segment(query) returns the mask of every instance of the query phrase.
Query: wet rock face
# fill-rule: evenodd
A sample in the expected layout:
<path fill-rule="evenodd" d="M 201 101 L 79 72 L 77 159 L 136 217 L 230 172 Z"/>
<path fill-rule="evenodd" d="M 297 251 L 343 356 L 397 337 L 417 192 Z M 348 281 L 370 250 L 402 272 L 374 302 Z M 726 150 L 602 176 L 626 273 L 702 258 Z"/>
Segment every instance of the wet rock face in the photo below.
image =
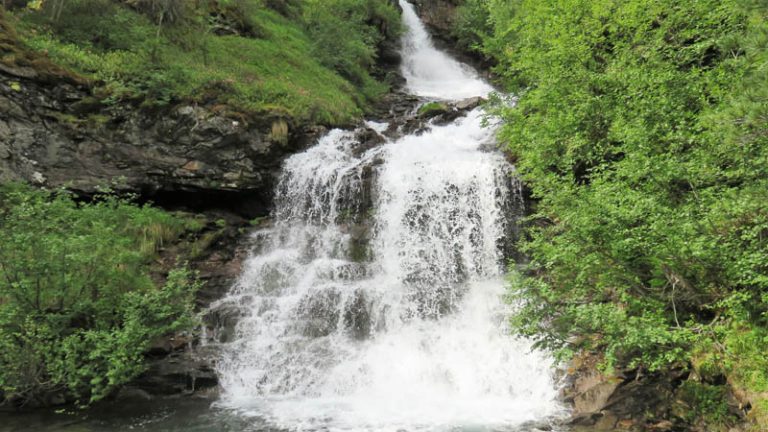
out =
<path fill-rule="evenodd" d="M 569 424 L 575 432 L 614 431 L 620 427 L 626 430 L 638 430 L 641 426 L 645 426 L 645 415 L 646 401 L 641 401 L 637 406 L 637 395 L 643 393 L 640 387 L 651 388 L 648 382 L 625 380 L 621 375 L 607 375 L 598 370 L 592 359 L 587 359 L 587 361 L 569 374 L 570 384 L 563 391 L 564 400 L 572 404 L 572 416 Z M 670 396 L 670 392 L 663 391 L 656 397 L 652 398 L 654 411 L 665 410 L 663 399 Z M 574 362 L 581 362 L 584 358 L 578 358 Z"/>
<path fill-rule="evenodd" d="M 284 157 L 307 145 L 323 132 L 322 128 L 295 128 L 284 122 L 276 127 L 271 123 L 283 121 L 264 119 L 257 125 L 217 114 L 203 107 L 184 105 L 158 112 L 149 112 L 124 106 L 104 107 L 87 93 L 87 89 L 64 82 L 48 84 L 0 71 L 0 181 L 18 180 L 49 187 L 65 186 L 85 194 L 93 193 L 98 186 L 114 184 L 115 189 L 134 192 L 157 201 L 174 199 L 189 207 L 199 205 L 203 208 L 225 208 L 250 217 L 267 213 L 276 173 Z M 287 136 L 275 136 L 273 130 L 284 130 L 288 130 Z"/>
<path fill-rule="evenodd" d="M 472 97 L 458 101 L 445 101 L 439 102 L 432 99 L 410 95 L 401 90 L 393 92 L 385 96 L 375 107 L 370 118 L 388 124 L 381 136 L 371 129 L 363 129 L 358 135 L 361 144 L 355 154 L 357 156 L 372 148 L 382 144 L 384 139 L 397 140 L 408 134 L 420 133 L 426 131 L 430 124 L 437 125 L 444 125 L 466 115 L 471 111 L 487 102 L 483 97 Z"/>
<path fill-rule="evenodd" d="M 400 132 L 408 134 L 419 134 L 428 129 L 430 125 L 443 125 L 448 124 L 461 117 L 465 116 L 471 111 L 485 103 L 487 101 L 480 97 L 473 97 L 455 102 L 437 102 L 431 101 L 424 104 L 415 111 L 399 121 L 402 125 Z"/>
<path fill-rule="evenodd" d="M 368 338 L 371 333 L 371 326 L 370 305 L 363 290 L 357 289 L 352 298 L 345 307 L 344 314 L 344 324 L 350 335 L 356 339 L 361 340 Z"/>
<path fill-rule="evenodd" d="M 328 289 L 314 295 L 305 297 L 302 301 L 299 309 L 297 312 L 297 322 L 301 324 L 303 334 L 308 337 L 320 337 L 329 335 L 336 330 L 339 317 L 339 304 L 341 299 L 341 295 L 339 291 L 335 289 Z"/>
<path fill-rule="evenodd" d="M 460 0 L 415 0 L 414 3 L 420 17 L 434 35 L 445 41 L 452 42 L 452 35 L 455 25 L 457 17 L 457 8 L 461 2 Z"/>
<path fill-rule="evenodd" d="M 148 367 L 145 373 L 134 380 L 117 394 L 118 399 L 140 396 L 147 399 L 156 396 L 166 396 L 184 394 L 197 394 L 217 388 L 218 384 L 218 379 L 212 367 L 214 353 L 200 349 L 193 351 L 176 351 L 167 356 L 148 361 Z"/>

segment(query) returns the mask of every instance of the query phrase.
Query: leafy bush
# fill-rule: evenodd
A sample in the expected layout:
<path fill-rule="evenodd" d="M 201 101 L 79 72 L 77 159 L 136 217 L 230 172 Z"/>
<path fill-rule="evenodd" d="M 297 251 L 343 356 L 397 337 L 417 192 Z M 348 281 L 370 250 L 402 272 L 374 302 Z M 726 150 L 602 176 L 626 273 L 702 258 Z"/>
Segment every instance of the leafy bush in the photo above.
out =
<path fill-rule="evenodd" d="M 750 350 L 737 341 L 748 339 L 756 352 L 768 352 L 768 341 L 764 337 L 768 306 L 768 76 L 765 67 L 768 56 L 768 7 L 757 1 L 572 0 L 559 2 L 472 0 L 464 7 L 465 22 L 482 22 L 482 26 L 465 37 L 497 61 L 496 74 L 518 98 L 515 106 L 499 104 L 496 109 L 506 122 L 501 137 L 518 160 L 518 169 L 531 186 L 537 203 L 523 248 L 532 259 L 527 271 L 516 276 L 511 295 L 524 305 L 514 324 L 545 346 L 556 349 L 597 349 L 606 353 L 607 364 L 655 369 L 690 359 L 697 346 L 709 344 L 720 347 L 720 368 Z M 766 367 L 755 355 L 753 361 L 738 364 L 750 372 Z"/>
<path fill-rule="evenodd" d="M 679 393 L 680 399 L 692 409 L 684 414 L 689 422 L 698 419 L 704 419 L 708 424 L 717 425 L 725 425 L 736 420 L 728 407 L 726 391 L 724 387 L 705 384 L 689 380 L 682 384 Z"/>
<path fill-rule="evenodd" d="M 11 183 L 0 187 L 0 389 L 8 399 L 21 403 L 58 394 L 73 396 L 83 403 L 99 400 L 143 371 L 143 354 L 154 337 L 189 327 L 192 323 L 193 300 L 198 284 L 191 273 L 183 267 L 171 272 L 162 287 L 156 287 L 147 271 L 147 263 L 161 243 L 176 238 L 184 228 L 184 222 L 155 208 L 137 206 L 111 195 L 102 195 L 92 204 L 79 204 L 63 191 L 51 194 Z"/>
<path fill-rule="evenodd" d="M 493 29 L 490 22 L 489 0 L 466 0 L 457 6 L 457 19 L 453 33 L 461 49 L 480 53 L 484 52 L 483 42 L 491 40 Z"/>

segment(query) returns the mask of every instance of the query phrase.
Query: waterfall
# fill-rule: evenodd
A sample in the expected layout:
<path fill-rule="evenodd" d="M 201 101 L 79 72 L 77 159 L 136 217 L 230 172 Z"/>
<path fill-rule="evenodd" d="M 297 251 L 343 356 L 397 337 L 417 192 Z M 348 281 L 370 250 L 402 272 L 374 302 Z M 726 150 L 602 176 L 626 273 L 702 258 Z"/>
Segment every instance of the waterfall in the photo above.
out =
<path fill-rule="evenodd" d="M 493 91 L 492 87 L 478 77 L 477 73 L 469 66 L 461 63 L 435 48 L 430 36 L 425 27 L 418 17 L 414 8 L 410 3 L 401 0 L 400 4 L 403 10 L 403 18 L 406 30 L 403 40 L 403 59 L 401 71 L 407 82 L 407 89 L 412 93 L 420 96 L 443 99 L 461 99 L 476 96 L 485 96 Z"/>
<path fill-rule="evenodd" d="M 431 127 L 421 135 L 409 135 L 371 149 L 363 149 L 354 131 L 333 130 L 309 149 L 286 160 L 277 189 L 273 225 L 254 232 L 255 247 L 236 286 L 215 307 L 238 311 L 240 317 L 217 365 L 223 388 L 222 404 L 271 428 L 294 430 L 448 430 L 472 428 L 511 430 L 527 422 L 545 421 L 561 413 L 550 358 L 507 332 L 508 306 L 504 303 L 506 251 L 522 208 L 520 189 L 510 164 L 499 153 L 480 150 L 495 142 L 494 127 L 483 127 L 483 112 L 478 109 L 450 124 Z M 408 33 L 404 36 L 403 73 L 413 94 L 432 98 L 451 99 L 488 94 L 492 90 L 474 71 L 435 49 L 411 5 L 401 0 Z"/>

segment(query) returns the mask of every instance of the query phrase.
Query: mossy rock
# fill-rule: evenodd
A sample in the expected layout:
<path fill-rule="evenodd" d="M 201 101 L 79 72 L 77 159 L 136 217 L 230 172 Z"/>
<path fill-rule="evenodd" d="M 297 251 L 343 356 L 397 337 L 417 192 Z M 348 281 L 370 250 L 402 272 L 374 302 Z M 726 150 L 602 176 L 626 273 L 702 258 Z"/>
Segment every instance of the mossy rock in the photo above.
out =
<path fill-rule="evenodd" d="M 444 114 L 450 111 L 450 107 L 446 104 L 441 102 L 430 102 L 421 106 L 418 110 L 418 116 L 423 119 L 433 118 L 439 115 Z"/>
<path fill-rule="evenodd" d="M 6 13 L 4 9 L 0 6 L 0 71 L 25 79 L 36 79 L 49 82 L 62 81 L 77 85 L 88 85 L 88 80 L 70 71 L 55 64 L 43 53 L 34 52 L 20 42 L 12 16 Z"/>

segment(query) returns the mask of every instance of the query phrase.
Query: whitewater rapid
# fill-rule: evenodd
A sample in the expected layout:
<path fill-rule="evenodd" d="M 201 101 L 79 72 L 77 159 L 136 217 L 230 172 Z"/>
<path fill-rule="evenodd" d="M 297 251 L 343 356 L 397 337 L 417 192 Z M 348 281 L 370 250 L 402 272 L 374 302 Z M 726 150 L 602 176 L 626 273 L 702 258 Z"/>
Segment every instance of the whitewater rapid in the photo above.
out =
<path fill-rule="evenodd" d="M 509 246 L 524 206 L 513 168 L 498 152 L 482 151 L 495 143 L 495 127 L 484 127 L 480 108 L 445 126 L 432 126 L 421 135 L 409 135 L 362 152 L 355 131 L 332 130 L 309 149 L 286 160 L 277 188 L 273 225 L 253 233 L 254 247 L 241 277 L 226 298 L 213 306 L 237 311 L 240 317 L 217 365 L 223 391 L 221 404 L 270 428 L 291 430 L 382 431 L 512 430 L 529 422 L 545 422 L 561 415 L 551 358 L 508 332 L 510 308 L 503 300 Z M 403 72 L 410 93 L 427 98 L 449 100 L 488 95 L 493 89 L 471 69 L 436 49 L 410 3 L 401 1 L 407 31 L 403 38 Z"/>

